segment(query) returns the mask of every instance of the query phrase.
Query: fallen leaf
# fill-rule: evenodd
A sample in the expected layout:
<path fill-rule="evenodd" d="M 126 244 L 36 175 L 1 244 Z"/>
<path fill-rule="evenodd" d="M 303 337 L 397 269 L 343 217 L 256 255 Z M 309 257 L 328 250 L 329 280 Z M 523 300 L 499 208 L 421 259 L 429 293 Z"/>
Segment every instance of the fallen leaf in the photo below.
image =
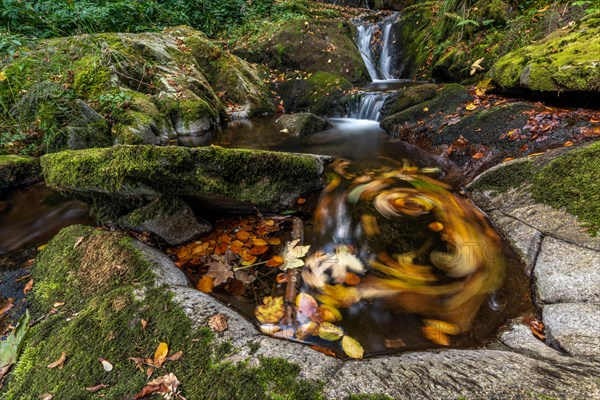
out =
<path fill-rule="evenodd" d="M 39 396 L 40 400 L 52 400 L 54 397 L 55 396 L 49 393 L 45 393 Z"/>
<path fill-rule="evenodd" d="M 176 361 L 180 359 L 183 355 L 183 351 L 179 351 L 167 357 L 166 361 Z"/>
<path fill-rule="evenodd" d="M 244 270 L 238 270 L 234 272 L 234 275 L 235 279 L 241 282 L 246 285 L 250 284 L 256 280 L 256 276 L 253 274 Z"/>
<path fill-rule="evenodd" d="M 145 330 L 148 324 L 148 323 L 145 319 L 141 319 L 140 324 L 141 322 L 142 329 Z"/>
<path fill-rule="evenodd" d="M 106 372 L 108 372 L 112 371 L 113 367 L 113 365 L 107 360 L 103 358 L 98 358 L 98 361 L 101 362 L 103 367 Z"/>
<path fill-rule="evenodd" d="M 24 295 L 25 294 L 29 293 L 32 289 L 33 288 L 34 280 L 32 279 L 30 279 L 25 286 L 23 290 Z"/>
<path fill-rule="evenodd" d="M 385 339 L 384 342 L 384 346 L 387 348 L 392 349 L 396 349 L 400 348 L 405 347 L 405 343 L 401 338 L 397 338 L 395 339 Z"/>
<path fill-rule="evenodd" d="M 480 152 L 477 153 L 472 156 L 473 159 L 478 160 L 484 157 L 484 154 Z"/>
<path fill-rule="evenodd" d="M 167 399 L 172 399 L 175 394 L 177 394 L 177 390 L 180 383 L 177 378 L 172 372 L 168 374 L 158 378 L 151 381 L 139 392 L 134 396 L 134 399 L 140 399 L 144 397 L 148 396 L 152 394 L 159 394 L 163 395 Z"/>
<path fill-rule="evenodd" d="M 163 342 L 160 342 L 155 352 L 153 360 L 153 365 L 158 368 L 161 368 L 165 361 L 168 354 L 168 347 L 167 343 Z"/>
<path fill-rule="evenodd" d="M 319 334 L 318 332 L 319 337 L 325 340 L 331 341 L 335 341 L 340 339 L 344 335 L 343 330 L 339 327 L 333 324 L 328 322 L 323 322 L 319 327 Z"/>
<path fill-rule="evenodd" d="M 228 317 L 221 313 L 218 313 L 209 318 L 208 322 L 208 326 L 215 332 L 220 333 L 228 329 L 229 328 L 228 323 Z"/>
<path fill-rule="evenodd" d="M 54 308 L 58 308 L 64 305 L 66 303 L 62 302 L 55 302 L 53 305 Z"/>
<path fill-rule="evenodd" d="M 265 253 L 269 250 L 269 247 L 265 245 L 259 245 L 251 248 L 249 252 L 250 255 L 255 256 L 261 255 Z"/>
<path fill-rule="evenodd" d="M 337 357 L 336 353 L 329 349 L 321 346 L 315 345 L 310 345 L 309 347 L 314 350 L 321 353 L 334 357 Z"/>
<path fill-rule="evenodd" d="M 258 321 L 263 324 L 270 323 L 278 323 L 282 319 L 285 314 L 285 310 L 283 298 L 282 296 L 276 297 L 266 296 L 268 297 L 263 298 L 263 304 L 255 308 L 255 315 Z"/>
<path fill-rule="evenodd" d="M 476 72 L 484 70 L 485 69 L 481 66 L 481 62 L 485 61 L 484 60 L 484 58 L 481 58 L 477 60 L 471 65 L 470 75 L 473 76 Z"/>
<path fill-rule="evenodd" d="M 426 339 L 438 345 L 445 346 L 449 346 L 450 342 L 448 335 L 432 326 L 423 326 L 422 330 Z"/>
<path fill-rule="evenodd" d="M 357 273 L 363 273 L 365 270 L 364 266 L 358 258 L 350 252 L 350 248 L 345 245 L 339 245 L 336 249 L 335 263 L 331 263 L 331 274 L 334 282 L 340 284 L 345 282 L 347 272 L 351 271 Z"/>
<path fill-rule="evenodd" d="M 364 354 L 364 349 L 357 340 L 347 335 L 343 337 L 341 342 L 343 351 L 347 356 L 351 358 L 358 359 L 362 358 Z"/>
<path fill-rule="evenodd" d="M 301 293 L 297 295 L 295 303 L 296 307 L 296 317 L 299 323 L 302 324 L 309 321 L 313 319 L 318 309 L 318 304 L 316 300 L 310 295 L 306 293 Z"/>
<path fill-rule="evenodd" d="M 306 203 L 306 199 L 304 198 L 300 198 L 297 200 L 297 204 L 301 205 L 305 203 Z"/>
<path fill-rule="evenodd" d="M 433 222 L 428 225 L 428 228 L 435 232 L 439 232 L 443 230 L 444 229 L 444 225 L 442 223 L 438 222 Z"/>
<path fill-rule="evenodd" d="M 470 104 L 469 102 L 465 108 L 466 110 L 470 111 L 475 110 L 478 106 L 472 102 L 470 102 Z"/>
<path fill-rule="evenodd" d="M 205 275 L 206 276 L 214 279 L 213 286 L 218 286 L 224 283 L 235 276 L 232 270 L 232 266 L 225 263 L 221 261 L 213 261 L 207 264 L 210 267 Z"/>
<path fill-rule="evenodd" d="M 214 279 L 210 277 L 206 276 L 203 276 L 199 281 L 196 287 L 199 291 L 206 293 L 211 293 L 214 285 L 213 284 Z"/>
<path fill-rule="evenodd" d="M 573 146 L 574 143 L 572 141 L 568 141 L 563 144 L 564 147 L 568 147 Z"/>
<path fill-rule="evenodd" d="M 267 242 L 268 244 L 273 246 L 280 245 L 281 243 L 281 239 L 277 238 L 267 238 Z"/>
<path fill-rule="evenodd" d="M 277 267 L 284 263 L 285 261 L 283 257 L 277 255 L 275 256 L 274 256 L 266 262 L 266 266 L 271 267 Z"/>
<path fill-rule="evenodd" d="M 55 361 L 51 363 L 46 367 L 52 369 L 59 367 L 59 369 L 62 369 L 65 361 L 66 361 L 66 353 L 64 352 L 62 352 L 61 357 Z"/>
<path fill-rule="evenodd" d="M 85 389 L 90 392 L 94 393 L 99 391 L 105 388 L 109 387 L 109 385 L 105 384 L 101 384 L 91 387 L 86 387 Z"/>
<path fill-rule="evenodd" d="M 83 236 L 81 236 L 77 238 L 74 244 L 73 249 L 77 248 L 83 241 L 85 237 Z"/>
<path fill-rule="evenodd" d="M 347 272 L 346 275 L 344 282 L 346 285 L 351 286 L 355 286 L 357 285 L 361 282 L 361 278 L 357 275 L 351 272 Z"/>
<path fill-rule="evenodd" d="M 303 258 L 306 254 L 310 248 L 310 246 L 302 246 L 297 244 L 301 240 L 297 239 L 287 243 L 283 251 L 284 255 L 284 264 L 282 268 L 284 270 L 298 268 L 304 266 L 304 261 L 300 259 Z"/>
<path fill-rule="evenodd" d="M 235 235 L 238 240 L 243 241 L 249 239 L 250 235 L 251 234 L 246 231 L 242 230 L 240 230 Z"/>

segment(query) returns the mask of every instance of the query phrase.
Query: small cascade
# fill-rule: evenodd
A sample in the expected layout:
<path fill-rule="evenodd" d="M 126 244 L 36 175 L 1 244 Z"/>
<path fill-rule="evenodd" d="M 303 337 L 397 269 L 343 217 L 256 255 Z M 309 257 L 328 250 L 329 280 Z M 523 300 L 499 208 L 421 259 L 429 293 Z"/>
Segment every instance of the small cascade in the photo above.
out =
<path fill-rule="evenodd" d="M 375 121 L 379 121 L 380 117 L 380 111 L 388 95 L 387 93 L 379 92 L 363 92 L 360 96 L 360 100 L 355 103 L 349 114 L 350 118 L 370 120 Z"/>
<path fill-rule="evenodd" d="M 395 79 L 393 68 L 394 62 L 391 47 L 394 41 L 391 34 L 392 26 L 398 18 L 399 13 L 393 13 L 375 23 L 367 22 L 362 19 L 353 20 L 357 27 L 357 42 L 359 50 L 372 80 L 373 81 Z"/>
<path fill-rule="evenodd" d="M 376 83 L 396 80 L 394 73 L 394 67 L 395 61 L 393 55 L 392 46 L 394 41 L 392 35 L 392 26 L 396 21 L 399 13 L 393 13 L 376 22 L 372 22 L 364 19 L 355 19 L 354 22 L 357 27 L 357 44 L 372 81 Z M 380 111 L 388 95 L 386 92 L 362 92 L 359 99 L 350 109 L 349 116 L 352 118 L 379 121 L 380 117 Z"/>

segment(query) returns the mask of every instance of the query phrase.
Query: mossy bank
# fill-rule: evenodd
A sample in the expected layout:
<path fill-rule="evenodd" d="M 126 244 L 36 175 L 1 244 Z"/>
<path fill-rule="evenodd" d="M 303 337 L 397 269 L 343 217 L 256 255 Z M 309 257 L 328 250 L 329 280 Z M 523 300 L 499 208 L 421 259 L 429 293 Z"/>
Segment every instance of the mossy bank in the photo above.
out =
<path fill-rule="evenodd" d="M 11 187 L 31 183 L 40 179 L 41 179 L 41 171 L 38 159 L 31 157 L 12 155 L 0 155 L 0 188 Z"/>
<path fill-rule="evenodd" d="M 152 357 L 159 342 L 167 342 L 171 353 L 182 351 L 183 355 L 178 361 L 166 361 L 163 369 L 157 370 L 153 378 L 173 372 L 181 383 L 181 394 L 189 399 L 320 399 L 320 383 L 297 379 L 299 368 L 281 359 L 263 358 L 258 366 L 252 367 L 243 362 L 234 365 L 222 360 L 234 352 L 230 345 L 215 342 L 213 332 L 207 328 L 194 328 L 191 322 L 166 289 L 154 285 L 155 277 L 147 257 L 128 237 L 83 226 L 72 226 L 61 231 L 40 254 L 32 271 L 35 284 L 30 298 L 34 319 L 43 318 L 31 328 L 21 357 L 4 389 L 3 399 L 34 400 L 47 393 L 61 399 L 76 399 L 95 398 L 100 394 L 108 398 L 131 398 L 147 384 L 145 369 L 138 369 L 128 357 Z M 67 356 L 63 369 L 46 367 L 61 356 L 63 351 Z M 97 358 L 109 360 L 115 366 L 112 371 L 106 372 Z M 100 384 L 108 386 L 95 394 L 85 389 Z M 56 312 L 50 312 L 56 302 L 65 302 Z M 142 319 L 148 322 L 146 328 L 141 325 Z"/>

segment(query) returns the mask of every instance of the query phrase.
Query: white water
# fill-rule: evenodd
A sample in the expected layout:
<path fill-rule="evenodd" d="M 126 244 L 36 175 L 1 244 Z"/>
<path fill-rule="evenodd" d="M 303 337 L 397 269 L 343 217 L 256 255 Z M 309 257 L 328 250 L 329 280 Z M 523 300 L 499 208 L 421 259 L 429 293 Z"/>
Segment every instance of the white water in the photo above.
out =
<path fill-rule="evenodd" d="M 394 62 L 391 47 L 393 43 L 391 36 L 392 26 L 398 17 L 398 13 L 394 13 L 389 16 L 375 23 L 368 23 L 358 19 L 354 21 L 357 26 L 357 43 L 360 52 L 370 76 L 373 82 L 384 82 L 397 79 L 393 73 Z M 349 116 L 352 118 L 379 121 L 380 117 L 380 111 L 388 95 L 386 92 L 361 92 L 360 100 L 350 111 Z"/>

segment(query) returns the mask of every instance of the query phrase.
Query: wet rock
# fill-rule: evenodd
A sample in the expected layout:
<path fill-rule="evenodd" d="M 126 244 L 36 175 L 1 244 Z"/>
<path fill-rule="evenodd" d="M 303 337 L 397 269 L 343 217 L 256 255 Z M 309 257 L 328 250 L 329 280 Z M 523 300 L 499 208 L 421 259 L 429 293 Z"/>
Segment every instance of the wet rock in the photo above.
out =
<path fill-rule="evenodd" d="M 12 155 L 0 155 L 0 188 L 3 188 L 17 186 L 32 183 L 41 179 L 41 170 L 39 162 L 39 159 L 32 157 Z"/>
<path fill-rule="evenodd" d="M 539 42 L 526 46 L 504 56 L 495 63 L 490 71 L 490 76 L 502 89 L 513 92 L 523 89 L 532 91 L 561 93 L 565 91 L 592 92 L 597 94 L 600 89 L 600 61 L 597 56 L 600 46 L 600 25 L 593 22 L 595 18 L 591 15 L 568 29 L 558 29 Z"/>
<path fill-rule="evenodd" d="M 347 80 L 341 76 L 325 72 L 318 72 L 313 74 L 305 79 L 299 75 L 291 74 L 286 81 L 282 82 L 278 87 L 278 91 L 283 101 L 285 111 L 289 113 L 309 112 L 320 116 L 335 117 L 346 115 L 349 102 L 346 92 L 352 88 L 352 84 Z"/>
<path fill-rule="evenodd" d="M 192 210 L 185 202 L 178 198 L 161 198 L 120 218 L 118 222 L 122 229 L 130 229 L 139 232 L 150 232 L 158 236 L 171 246 L 177 246 L 192 240 L 209 232 L 213 228 L 210 224 L 204 220 L 197 218 Z"/>
<path fill-rule="evenodd" d="M 425 85 L 412 86 L 399 90 L 387 97 L 381 109 L 381 118 L 384 118 L 388 116 L 405 110 L 408 108 L 424 102 L 433 98 L 437 95 L 438 85 L 432 84 L 423 84 Z"/>
<path fill-rule="evenodd" d="M 295 136 L 303 136 L 308 135 L 326 130 L 330 125 L 326 120 L 310 113 L 298 113 L 294 114 L 285 114 L 278 118 L 275 122 L 278 128 L 287 130 L 290 133 Z"/>
<path fill-rule="evenodd" d="M 369 81 L 368 71 L 354 42 L 355 28 L 350 22 L 344 19 L 329 20 L 318 19 L 292 20 L 275 27 L 275 34 L 259 35 L 259 40 L 249 47 L 240 47 L 234 52 L 254 62 L 260 62 L 282 71 L 297 70 L 314 73 L 320 71 L 338 75 L 353 83 L 363 83 Z"/>
<path fill-rule="evenodd" d="M 558 346 L 572 355 L 581 356 L 600 356 L 600 305 L 596 304 L 570 303 L 557 304 L 547 305 L 542 308 L 543 321 L 546 327 L 546 331 L 549 342 Z"/>
<path fill-rule="evenodd" d="M 125 213 L 141 206 L 140 199 L 154 200 L 158 197 L 189 196 L 224 196 L 265 209 L 276 211 L 292 207 L 303 194 L 319 189 L 324 183 L 321 176 L 325 164 L 330 161 L 330 157 L 254 150 L 226 149 L 215 146 L 200 148 L 189 148 L 173 146 L 116 146 L 111 148 L 68 151 L 45 155 L 42 159 L 42 166 L 47 185 L 88 202 L 101 201 L 104 208 L 114 211 L 112 217 L 117 218 Z"/>

